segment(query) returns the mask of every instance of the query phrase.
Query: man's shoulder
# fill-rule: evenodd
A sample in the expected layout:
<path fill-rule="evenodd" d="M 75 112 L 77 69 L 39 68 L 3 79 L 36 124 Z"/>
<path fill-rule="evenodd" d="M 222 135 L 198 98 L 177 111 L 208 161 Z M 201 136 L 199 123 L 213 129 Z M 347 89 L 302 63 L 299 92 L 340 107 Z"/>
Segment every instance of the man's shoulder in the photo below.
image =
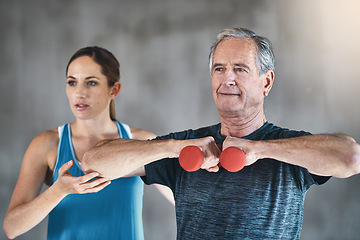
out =
<path fill-rule="evenodd" d="M 195 129 L 189 129 L 177 132 L 173 132 L 169 134 L 162 136 L 157 137 L 157 139 L 167 139 L 171 138 L 176 139 L 189 139 L 200 138 L 209 136 L 217 134 L 220 130 L 220 123 L 212 125 L 209 125 L 211 126 L 202 127 Z"/>
<path fill-rule="evenodd" d="M 289 128 L 276 126 L 272 123 L 268 123 L 264 124 L 265 125 L 253 133 L 248 137 L 254 138 L 260 140 L 274 139 L 289 138 L 303 136 L 308 135 L 312 135 L 310 134 L 312 133 L 301 130 L 293 130 Z"/>

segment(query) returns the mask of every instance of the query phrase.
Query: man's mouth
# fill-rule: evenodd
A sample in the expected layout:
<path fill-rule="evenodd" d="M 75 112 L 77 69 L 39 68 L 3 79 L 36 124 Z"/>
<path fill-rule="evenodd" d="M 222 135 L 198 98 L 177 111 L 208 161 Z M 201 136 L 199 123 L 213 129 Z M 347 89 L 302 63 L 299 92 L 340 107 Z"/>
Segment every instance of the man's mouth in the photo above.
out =
<path fill-rule="evenodd" d="M 220 95 L 229 96 L 239 96 L 242 94 L 238 93 L 226 92 L 219 92 Z"/>

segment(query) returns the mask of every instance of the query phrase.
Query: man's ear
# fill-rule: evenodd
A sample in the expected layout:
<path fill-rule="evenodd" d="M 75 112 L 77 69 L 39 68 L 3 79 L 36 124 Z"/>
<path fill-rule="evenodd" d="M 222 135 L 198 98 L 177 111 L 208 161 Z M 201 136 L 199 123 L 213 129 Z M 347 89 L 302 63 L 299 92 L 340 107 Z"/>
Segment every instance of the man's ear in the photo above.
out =
<path fill-rule="evenodd" d="M 269 93 L 273 85 L 274 80 L 275 76 L 275 74 L 273 70 L 268 70 L 264 75 L 264 96 L 268 96 Z"/>
<path fill-rule="evenodd" d="M 114 87 L 113 85 L 110 93 L 112 98 L 113 99 L 120 93 L 121 87 L 122 86 L 120 82 L 115 82 Z"/>

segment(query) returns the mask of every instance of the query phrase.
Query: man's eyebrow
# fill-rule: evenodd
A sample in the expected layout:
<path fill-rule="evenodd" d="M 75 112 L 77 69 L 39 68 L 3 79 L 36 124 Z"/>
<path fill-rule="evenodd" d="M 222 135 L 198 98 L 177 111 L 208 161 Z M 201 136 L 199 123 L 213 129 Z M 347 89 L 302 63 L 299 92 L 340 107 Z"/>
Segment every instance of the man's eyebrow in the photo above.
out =
<path fill-rule="evenodd" d="M 213 69 L 217 67 L 223 66 L 225 65 L 220 63 L 216 63 L 212 66 L 212 70 Z"/>
<path fill-rule="evenodd" d="M 249 69 L 251 68 L 247 65 L 242 63 L 235 63 L 234 65 L 238 67 L 242 67 L 248 69 Z M 216 63 L 212 66 L 212 70 L 213 69 L 217 67 L 222 67 L 225 65 L 220 63 Z"/>
<path fill-rule="evenodd" d="M 237 64 L 233 64 L 238 67 L 242 67 L 247 69 L 251 69 L 250 68 L 248 65 L 241 63 L 235 63 Z"/>

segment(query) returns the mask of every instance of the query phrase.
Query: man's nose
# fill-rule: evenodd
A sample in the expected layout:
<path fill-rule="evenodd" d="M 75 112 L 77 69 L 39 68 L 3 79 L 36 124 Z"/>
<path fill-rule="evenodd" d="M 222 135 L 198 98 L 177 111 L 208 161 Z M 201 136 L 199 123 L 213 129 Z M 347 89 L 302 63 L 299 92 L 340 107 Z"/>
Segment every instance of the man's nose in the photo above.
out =
<path fill-rule="evenodd" d="M 237 85 L 236 84 L 236 80 L 235 82 L 236 76 L 233 70 L 228 70 L 226 73 L 226 74 L 223 84 L 229 86 Z"/>

